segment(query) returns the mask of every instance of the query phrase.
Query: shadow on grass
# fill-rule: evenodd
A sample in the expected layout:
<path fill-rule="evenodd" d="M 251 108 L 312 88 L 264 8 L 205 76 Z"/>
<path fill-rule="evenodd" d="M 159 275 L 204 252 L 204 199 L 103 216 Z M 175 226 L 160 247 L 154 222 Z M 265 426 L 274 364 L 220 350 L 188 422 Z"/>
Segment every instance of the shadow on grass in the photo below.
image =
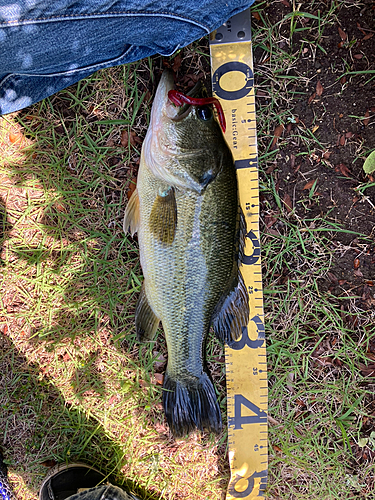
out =
<path fill-rule="evenodd" d="M 0 334 L 0 406 L 1 410 L 0 441 L 4 449 L 5 460 L 11 470 L 21 477 L 32 494 L 37 495 L 39 485 L 48 471 L 48 467 L 58 463 L 84 462 L 101 470 L 112 482 L 132 491 L 144 498 L 155 498 L 123 475 L 120 470 L 130 459 L 119 446 L 117 446 L 97 419 L 86 415 L 84 409 L 66 401 L 60 391 L 48 377 L 43 375 L 38 363 L 30 363 L 8 336 L 8 326 L 4 322 Z M 99 396 L 105 397 L 105 382 L 94 374 L 91 366 L 97 361 L 95 354 L 91 354 L 80 367 L 76 369 L 72 377 L 72 387 L 79 402 L 83 389 L 91 389 L 95 375 L 95 389 Z M 0 198 L 0 254 L 12 228 L 8 218 L 3 198 Z M 34 265 L 43 260 L 46 253 L 37 248 L 25 248 L 23 253 L 19 248 L 18 257 L 29 265 Z M 53 258 L 57 260 L 61 257 L 61 252 L 52 251 Z M 1 258 L 0 264 L 3 268 L 7 263 Z M 38 349 L 38 339 L 32 343 Z M 1 323 L 7 318 L 0 318 Z"/>
<path fill-rule="evenodd" d="M 81 461 L 100 469 L 104 473 L 108 475 L 111 481 L 135 492 L 144 498 L 147 493 L 122 476 L 121 469 L 129 459 L 107 434 L 96 419 L 88 416 L 79 408 L 67 403 L 53 384 L 45 377 L 41 376 L 39 367 L 28 362 L 25 356 L 17 353 L 17 349 L 8 337 L 0 333 L 0 366 L 1 370 L 0 387 L 0 405 L 2 409 L 0 434 L 6 462 L 15 473 L 23 478 L 24 482 L 33 494 L 37 494 L 38 486 L 48 471 L 48 466 L 52 466 L 56 463 L 69 463 Z"/>

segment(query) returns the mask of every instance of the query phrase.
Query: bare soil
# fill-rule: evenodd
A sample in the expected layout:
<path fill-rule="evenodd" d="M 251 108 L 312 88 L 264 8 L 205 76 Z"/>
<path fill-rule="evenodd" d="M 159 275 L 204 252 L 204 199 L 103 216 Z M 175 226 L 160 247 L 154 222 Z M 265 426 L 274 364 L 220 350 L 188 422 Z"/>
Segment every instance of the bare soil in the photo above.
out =
<path fill-rule="evenodd" d="M 298 217 L 310 219 L 320 216 L 335 223 L 344 230 L 336 233 L 334 244 L 343 251 L 335 260 L 327 280 L 320 282 L 321 291 L 330 291 L 338 296 L 354 295 L 359 306 L 366 309 L 374 308 L 375 254 L 375 184 L 361 192 L 361 186 L 374 183 L 374 177 L 365 175 L 363 168 L 364 160 L 370 151 L 375 150 L 375 79 L 373 74 L 343 75 L 347 72 L 375 71 L 375 2 L 367 1 L 357 5 L 345 1 L 337 12 L 337 22 L 324 28 L 323 36 L 317 41 L 305 31 L 294 33 L 292 46 L 295 51 L 300 45 L 300 54 L 296 64 L 288 75 L 294 78 L 291 90 L 297 96 L 289 102 L 290 122 L 284 123 L 274 172 L 266 172 L 273 175 L 278 194 L 290 210 L 294 209 Z M 270 3 L 266 11 L 273 25 L 280 21 L 293 9 L 288 1 Z M 310 149 L 297 138 L 301 128 L 315 136 Z M 274 205 L 274 217 L 266 219 L 266 230 L 271 230 L 277 223 L 278 210 L 274 200 L 267 200 Z M 301 2 L 299 11 L 317 15 L 319 11 L 311 9 L 311 2 Z M 284 29 L 285 42 L 280 42 L 287 51 L 290 38 L 290 26 L 286 25 Z M 319 2 L 320 15 L 323 19 L 331 2 Z M 262 57 L 262 48 L 255 50 L 255 76 L 257 80 L 256 64 Z M 267 105 L 267 96 L 257 94 L 259 106 Z M 364 239 L 355 233 L 360 233 L 370 239 Z M 259 77 L 255 84 L 261 85 L 262 81 Z M 253 18 L 253 24 L 260 22 Z"/>

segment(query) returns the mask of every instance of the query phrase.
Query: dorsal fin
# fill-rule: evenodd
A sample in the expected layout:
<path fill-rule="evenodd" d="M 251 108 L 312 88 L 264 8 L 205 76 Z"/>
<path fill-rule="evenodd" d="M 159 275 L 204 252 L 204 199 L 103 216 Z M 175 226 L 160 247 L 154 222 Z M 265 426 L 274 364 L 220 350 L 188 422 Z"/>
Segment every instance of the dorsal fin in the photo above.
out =
<path fill-rule="evenodd" d="M 123 229 L 126 234 L 130 230 L 132 236 L 138 231 L 139 227 L 140 220 L 139 203 L 139 198 L 137 188 L 136 188 L 128 202 L 125 212 L 123 224 Z"/>

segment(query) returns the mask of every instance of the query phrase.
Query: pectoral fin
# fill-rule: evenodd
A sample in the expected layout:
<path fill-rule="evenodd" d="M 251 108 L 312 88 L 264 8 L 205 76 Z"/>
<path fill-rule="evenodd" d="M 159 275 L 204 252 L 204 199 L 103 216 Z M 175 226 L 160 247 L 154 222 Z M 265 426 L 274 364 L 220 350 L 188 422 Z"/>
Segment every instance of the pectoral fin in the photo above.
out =
<path fill-rule="evenodd" d="M 150 230 L 155 236 L 159 240 L 163 243 L 170 245 L 174 240 L 177 224 L 177 207 L 174 188 L 171 187 L 163 193 L 158 195 L 155 200 L 151 210 L 149 224 Z"/>
<path fill-rule="evenodd" d="M 137 338 L 140 341 L 153 339 L 159 324 L 159 318 L 155 314 L 151 308 L 148 301 L 145 291 L 145 286 L 143 282 L 136 307 L 135 315 L 135 319 Z"/>
<path fill-rule="evenodd" d="M 247 326 L 249 317 L 249 302 L 248 295 L 244 281 L 241 273 L 238 269 L 238 276 L 233 280 L 232 284 L 227 293 L 224 294 L 215 309 L 212 319 L 212 324 L 216 335 L 219 340 L 230 345 L 233 340 L 238 340 L 242 333 L 242 327 Z"/>
<path fill-rule="evenodd" d="M 127 204 L 125 212 L 123 224 L 123 229 L 126 234 L 130 227 L 130 232 L 132 236 L 138 231 L 139 227 L 140 219 L 139 202 L 139 198 L 137 189 L 136 188 Z"/>

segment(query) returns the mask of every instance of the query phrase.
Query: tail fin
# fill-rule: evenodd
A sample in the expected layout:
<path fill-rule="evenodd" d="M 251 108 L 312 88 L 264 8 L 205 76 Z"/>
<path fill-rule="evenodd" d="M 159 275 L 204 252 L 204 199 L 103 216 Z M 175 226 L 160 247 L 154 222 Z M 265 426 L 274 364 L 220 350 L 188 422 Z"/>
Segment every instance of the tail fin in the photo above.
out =
<path fill-rule="evenodd" d="M 205 372 L 199 377 L 180 380 L 171 378 L 167 372 L 164 379 L 163 394 L 163 405 L 168 424 L 175 438 L 186 436 L 188 434 L 196 428 L 200 430 L 207 430 L 216 433 L 220 432 L 222 425 L 220 411 L 213 384 Z"/>

